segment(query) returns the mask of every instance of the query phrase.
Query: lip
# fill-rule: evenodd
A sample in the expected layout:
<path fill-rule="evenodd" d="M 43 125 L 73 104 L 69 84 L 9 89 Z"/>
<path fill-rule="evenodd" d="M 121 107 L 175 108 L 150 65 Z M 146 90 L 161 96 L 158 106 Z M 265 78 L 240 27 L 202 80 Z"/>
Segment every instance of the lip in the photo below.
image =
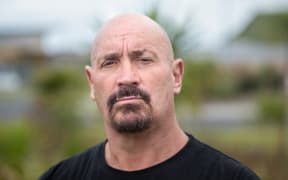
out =
<path fill-rule="evenodd" d="M 124 102 L 122 103 L 132 101 L 142 100 L 142 98 L 135 96 L 125 96 L 127 97 L 117 98 L 117 99 L 116 103 L 120 102 Z"/>

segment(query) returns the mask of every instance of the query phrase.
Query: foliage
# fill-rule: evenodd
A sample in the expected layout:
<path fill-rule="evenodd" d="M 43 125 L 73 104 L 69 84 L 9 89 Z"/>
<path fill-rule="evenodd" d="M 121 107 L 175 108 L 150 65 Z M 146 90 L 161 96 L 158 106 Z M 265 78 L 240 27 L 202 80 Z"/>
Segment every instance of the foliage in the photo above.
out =
<path fill-rule="evenodd" d="M 185 73 L 183 81 L 182 91 L 178 98 L 177 99 L 177 103 L 181 103 L 188 104 L 192 105 L 192 107 L 196 107 L 214 91 L 218 78 L 219 73 L 217 68 L 215 64 L 211 61 L 200 60 L 198 61 L 186 61 L 185 64 Z"/>
<path fill-rule="evenodd" d="M 283 94 L 264 93 L 259 96 L 258 106 L 258 110 L 259 118 L 260 122 L 267 123 L 273 123 L 279 126 L 284 126 L 285 124 L 286 113 L 288 109 L 287 108 L 287 101 L 284 96 Z"/>
<path fill-rule="evenodd" d="M 193 51 L 196 46 L 196 39 L 192 31 L 191 30 L 191 23 L 190 18 L 185 19 L 182 23 L 178 24 L 174 18 L 174 20 L 170 18 L 167 16 L 163 16 L 158 9 L 159 5 L 155 4 L 153 7 L 146 12 L 147 13 L 145 14 L 158 23 L 164 28 L 168 35 L 172 44 L 174 55 L 177 58 L 182 58 L 187 59 L 191 57 Z"/>
<path fill-rule="evenodd" d="M 84 85 L 86 85 L 86 80 L 84 76 L 85 75 L 81 76 L 81 72 L 77 71 L 77 69 L 68 68 L 62 67 L 64 68 L 58 68 L 53 67 L 49 68 L 46 68 L 38 70 L 35 75 L 36 78 L 34 82 L 35 82 L 35 88 L 37 92 L 37 94 L 42 95 L 48 96 L 55 95 L 63 95 L 72 91 L 77 91 L 83 89 Z"/>
<path fill-rule="evenodd" d="M 276 71 L 271 65 L 263 65 L 259 73 L 258 74 L 259 88 L 264 89 L 268 89 L 277 91 L 283 89 L 284 89 L 284 74 L 280 74 L 282 73 Z"/>
<path fill-rule="evenodd" d="M 36 97 L 35 105 L 36 109 L 33 116 L 36 128 L 38 134 L 41 138 L 41 142 L 39 142 L 39 146 L 49 154 L 52 155 L 60 152 L 65 154 L 66 151 L 69 154 L 77 152 L 81 149 L 82 145 L 77 139 L 78 134 L 80 131 L 83 124 L 80 115 L 81 107 L 81 103 L 83 100 L 84 94 L 88 93 L 88 86 L 84 70 L 80 70 L 76 67 L 59 67 L 48 66 L 37 70 L 36 69 L 32 88 L 33 87 Z"/>
<path fill-rule="evenodd" d="M 31 131 L 27 125 L 24 121 L 16 121 L 12 122 L 1 122 L 0 129 L 0 164 L 3 163 L 7 164 L 16 168 L 20 170 L 21 162 L 24 162 L 23 161 L 27 155 L 30 149 L 29 149 L 32 142 Z"/>
<path fill-rule="evenodd" d="M 288 12 L 286 11 L 287 12 L 283 12 L 260 14 L 255 17 L 247 27 L 237 38 L 238 39 L 247 39 L 271 43 L 286 43 L 288 42 L 288 38 L 287 34 L 288 30 Z"/>
<path fill-rule="evenodd" d="M 239 94 L 244 94 L 255 93 L 260 87 L 259 80 L 257 76 L 258 75 L 252 74 L 248 74 L 250 75 L 246 75 L 238 77 L 236 87 L 238 95 Z"/>
<path fill-rule="evenodd" d="M 77 111 L 78 101 L 82 98 L 82 94 L 88 85 L 87 85 L 85 77 L 84 72 L 80 72 L 76 70 L 78 69 L 61 68 L 50 68 L 42 69 L 36 73 L 36 78 L 34 81 L 34 86 L 40 108 L 44 110 L 43 115 L 48 119 L 50 124 L 56 123 L 58 127 L 62 127 L 66 129 L 70 126 L 72 128 L 78 125 L 77 122 Z M 83 74 L 83 76 L 80 75 Z"/>
<path fill-rule="evenodd" d="M 266 64 L 262 65 L 259 70 L 254 72 L 255 73 L 246 74 L 238 76 L 234 79 L 235 83 L 235 87 L 237 91 L 237 94 L 247 94 L 256 93 L 263 90 L 278 91 L 279 91 L 283 90 L 284 86 L 284 74 L 282 74 L 276 70 L 273 66 Z"/>
<path fill-rule="evenodd" d="M 275 168 L 273 164 L 279 164 L 281 170 L 282 168 L 283 170 L 282 166 L 287 166 L 287 152 L 286 148 L 287 140 L 287 129 L 286 126 L 285 127 L 288 110 L 287 106 L 288 104 L 287 100 L 283 93 L 276 93 L 266 92 L 262 94 L 261 93 L 258 104 L 258 108 L 259 122 L 263 124 L 271 124 L 275 126 L 277 130 L 277 144 L 275 152 L 272 160 L 270 164 L 268 167 L 267 173 L 269 178 L 276 177 L 280 177 L 280 179 L 284 179 L 282 178 L 287 176 L 282 172 L 279 176 L 279 173 L 275 173 L 275 171 L 279 171 L 279 168 Z"/>

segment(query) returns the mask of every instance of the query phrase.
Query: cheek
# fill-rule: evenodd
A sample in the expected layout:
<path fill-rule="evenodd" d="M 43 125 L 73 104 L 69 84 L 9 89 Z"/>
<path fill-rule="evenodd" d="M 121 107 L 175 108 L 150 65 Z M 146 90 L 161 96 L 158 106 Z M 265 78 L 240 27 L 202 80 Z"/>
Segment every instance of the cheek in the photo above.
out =
<path fill-rule="evenodd" d="M 168 70 L 166 71 L 158 72 L 158 73 L 154 75 L 150 82 L 151 88 L 151 98 L 154 105 L 156 105 L 156 108 L 159 104 L 160 103 L 166 103 L 172 99 L 173 99 L 174 95 L 173 90 L 173 80 Z"/>
<path fill-rule="evenodd" d="M 111 92 L 110 92 L 112 88 L 108 87 L 109 84 L 107 83 L 106 79 L 102 79 L 98 78 L 96 80 L 95 78 L 94 90 L 95 100 L 98 107 L 100 111 L 104 112 L 106 108 L 106 105 L 108 97 L 113 93 Z"/>

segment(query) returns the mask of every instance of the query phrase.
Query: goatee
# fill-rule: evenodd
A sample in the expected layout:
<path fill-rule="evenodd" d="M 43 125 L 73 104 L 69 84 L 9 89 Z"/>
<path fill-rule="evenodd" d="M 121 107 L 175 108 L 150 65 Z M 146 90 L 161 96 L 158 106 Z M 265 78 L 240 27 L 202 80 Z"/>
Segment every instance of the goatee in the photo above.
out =
<path fill-rule="evenodd" d="M 133 85 L 124 85 L 126 86 L 121 86 L 117 92 L 112 94 L 108 99 L 107 103 L 107 107 L 109 111 L 109 117 L 111 125 L 113 129 L 120 133 L 137 133 L 142 132 L 146 130 L 150 127 L 152 120 L 152 108 L 150 104 L 150 95 L 145 91 L 140 89 Z M 137 103 L 129 103 L 117 106 L 113 106 L 119 98 L 127 97 L 132 96 L 139 98 L 144 101 Z"/>

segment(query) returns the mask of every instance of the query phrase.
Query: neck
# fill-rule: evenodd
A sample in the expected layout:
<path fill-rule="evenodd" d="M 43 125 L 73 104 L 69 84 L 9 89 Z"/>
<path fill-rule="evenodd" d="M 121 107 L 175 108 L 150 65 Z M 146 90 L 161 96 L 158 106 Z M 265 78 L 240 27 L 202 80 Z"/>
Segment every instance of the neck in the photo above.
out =
<path fill-rule="evenodd" d="M 147 168 L 160 163 L 166 160 L 174 155 L 184 147 L 188 140 L 188 138 L 185 134 L 180 128 L 175 119 L 173 126 L 172 124 L 170 127 L 152 128 L 152 127 L 144 132 L 132 134 L 119 134 L 114 131 L 111 133 L 107 133 L 108 139 L 105 149 L 105 157 L 108 164 L 114 168 L 129 171 L 133 171 Z"/>

